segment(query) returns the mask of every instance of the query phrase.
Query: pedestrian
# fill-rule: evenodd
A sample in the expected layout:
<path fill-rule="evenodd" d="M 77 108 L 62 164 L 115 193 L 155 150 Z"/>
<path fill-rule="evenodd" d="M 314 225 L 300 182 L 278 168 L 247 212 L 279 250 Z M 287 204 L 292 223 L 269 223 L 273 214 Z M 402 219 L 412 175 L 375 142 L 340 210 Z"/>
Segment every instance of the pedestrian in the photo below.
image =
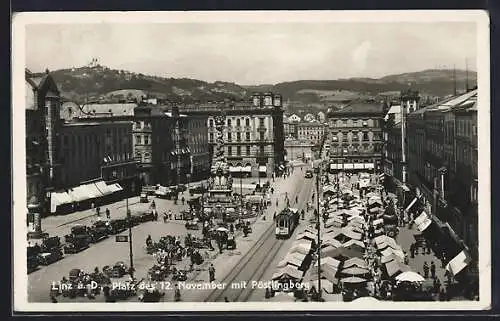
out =
<path fill-rule="evenodd" d="M 424 278 L 426 278 L 426 280 L 429 276 L 429 267 L 427 263 L 428 262 L 424 262 L 423 269 L 424 274 Z"/>
<path fill-rule="evenodd" d="M 446 255 L 444 251 L 442 251 L 441 258 L 442 268 L 445 268 L 446 264 Z"/>
<path fill-rule="evenodd" d="M 410 254 L 411 258 L 414 258 L 415 256 L 415 243 L 412 243 L 410 246 Z"/>
<path fill-rule="evenodd" d="M 181 300 L 181 295 L 180 290 L 177 284 L 175 284 L 174 296 L 174 300 L 177 302 Z"/>
<path fill-rule="evenodd" d="M 224 297 L 224 301 L 226 302 L 230 302 L 227 297 Z"/>
<path fill-rule="evenodd" d="M 168 216 L 166 212 L 164 212 L 163 217 L 164 223 L 166 223 L 168 218 Z"/>
<path fill-rule="evenodd" d="M 169 220 L 172 220 L 172 210 L 169 210 L 168 214 Z"/>
<path fill-rule="evenodd" d="M 185 198 L 183 195 L 181 199 L 182 205 L 186 204 L 185 203 Z"/>
<path fill-rule="evenodd" d="M 211 264 L 208 271 L 209 271 L 209 282 L 213 282 L 215 279 L 215 269 L 213 265 L 214 264 Z"/>
<path fill-rule="evenodd" d="M 431 277 L 434 279 L 436 276 L 436 267 L 433 261 L 431 261 L 430 267 Z"/>
<path fill-rule="evenodd" d="M 110 217 L 110 212 L 109 208 L 106 208 L 105 213 L 106 213 L 106 217 L 109 221 Z"/>

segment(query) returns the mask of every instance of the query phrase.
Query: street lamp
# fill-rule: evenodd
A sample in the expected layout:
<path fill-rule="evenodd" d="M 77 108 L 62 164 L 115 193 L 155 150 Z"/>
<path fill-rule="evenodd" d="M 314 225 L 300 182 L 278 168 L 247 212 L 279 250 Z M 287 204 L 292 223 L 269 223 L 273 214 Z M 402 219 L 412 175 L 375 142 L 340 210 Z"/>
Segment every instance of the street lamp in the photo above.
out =
<path fill-rule="evenodd" d="M 130 268 L 133 269 L 133 254 L 132 235 L 132 219 L 130 209 L 129 211 L 128 196 L 126 199 L 126 209 L 128 222 L 129 242 L 129 252 L 130 264 Z"/>

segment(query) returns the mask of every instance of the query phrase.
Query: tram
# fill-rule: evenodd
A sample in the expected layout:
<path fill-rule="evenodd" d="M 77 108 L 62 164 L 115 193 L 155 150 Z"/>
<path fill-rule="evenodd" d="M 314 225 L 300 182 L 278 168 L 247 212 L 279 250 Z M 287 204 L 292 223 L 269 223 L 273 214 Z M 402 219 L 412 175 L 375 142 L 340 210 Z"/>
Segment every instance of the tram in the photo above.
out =
<path fill-rule="evenodd" d="M 276 218 L 276 227 L 275 232 L 276 238 L 289 238 L 292 234 L 299 222 L 299 210 L 294 208 L 286 208 L 278 214 Z"/>

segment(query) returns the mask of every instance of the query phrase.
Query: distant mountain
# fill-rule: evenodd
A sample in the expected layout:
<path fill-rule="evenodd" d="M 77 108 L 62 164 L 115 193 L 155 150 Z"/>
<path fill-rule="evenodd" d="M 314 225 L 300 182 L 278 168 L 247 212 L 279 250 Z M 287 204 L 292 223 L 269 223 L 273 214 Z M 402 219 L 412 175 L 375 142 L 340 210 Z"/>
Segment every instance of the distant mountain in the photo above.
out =
<path fill-rule="evenodd" d="M 397 93 L 408 88 L 409 84 L 424 96 L 444 96 L 452 94 L 455 86 L 460 91 L 465 90 L 466 74 L 465 70 L 455 70 L 456 84 L 453 79 L 454 75 L 453 70 L 444 70 L 434 69 L 386 76 L 378 79 L 366 78 L 355 78 L 332 80 L 303 80 L 273 84 L 242 86 L 234 83 L 218 81 L 211 83 L 195 79 L 181 78 L 171 78 L 152 76 L 121 70 L 115 70 L 99 65 L 78 68 L 56 70 L 51 72 L 64 97 L 81 103 L 93 100 L 130 100 L 145 95 L 181 102 L 235 100 L 248 99 L 253 92 L 271 92 L 280 93 L 283 97 L 287 107 L 323 109 L 327 107 L 340 106 L 354 99 L 375 97 L 377 94 L 390 92 Z M 476 85 L 477 73 L 470 71 L 468 75 L 470 88 Z"/>

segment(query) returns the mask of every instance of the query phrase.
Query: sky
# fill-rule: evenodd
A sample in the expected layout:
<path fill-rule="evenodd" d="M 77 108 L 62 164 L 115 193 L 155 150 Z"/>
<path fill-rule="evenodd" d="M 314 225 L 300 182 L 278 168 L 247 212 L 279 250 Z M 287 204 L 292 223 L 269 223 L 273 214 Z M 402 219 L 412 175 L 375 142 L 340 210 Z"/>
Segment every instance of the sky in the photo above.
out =
<path fill-rule="evenodd" d="M 177 78 L 193 78 L 211 82 L 218 80 L 238 83 L 242 85 L 271 84 L 288 81 L 311 79 L 317 80 L 362 77 L 378 78 L 387 75 L 436 68 L 452 68 L 465 69 L 466 59 L 470 70 L 476 70 L 477 52 L 477 31 L 475 22 L 459 22 L 419 23 L 412 22 L 374 23 L 345 22 L 341 23 L 244 23 L 153 23 L 129 24 L 121 23 L 65 24 L 32 24 L 26 26 L 26 67 L 35 72 L 85 66 L 95 57 L 101 65 L 116 69 L 122 69 L 145 74 Z"/>

